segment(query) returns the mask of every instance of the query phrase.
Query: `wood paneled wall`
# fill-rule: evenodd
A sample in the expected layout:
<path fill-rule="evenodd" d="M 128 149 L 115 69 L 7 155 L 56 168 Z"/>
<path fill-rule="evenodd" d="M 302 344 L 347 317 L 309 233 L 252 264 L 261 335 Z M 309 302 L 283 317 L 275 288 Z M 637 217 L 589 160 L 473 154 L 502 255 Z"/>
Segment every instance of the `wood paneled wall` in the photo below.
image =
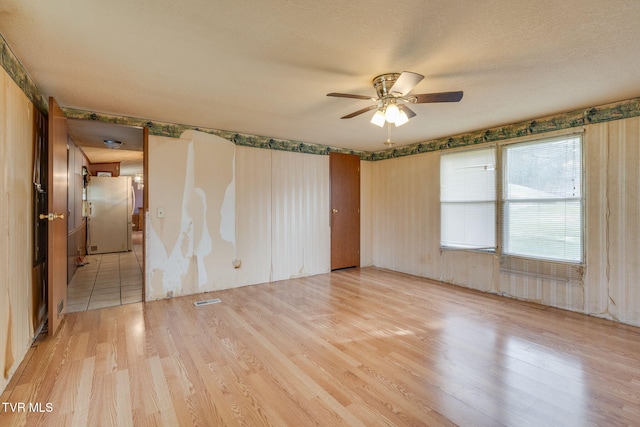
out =
<path fill-rule="evenodd" d="M 236 258 L 242 261 L 242 267 L 237 270 L 237 286 L 261 283 L 328 272 L 330 268 L 329 187 L 329 157 L 237 146 L 235 162 L 236 190 Z"/>
<path fill-rule="evenodd" d="M 111 172 L 113 177 L 118 177 L 120 174 L 120 163 L 119 162 L 115 163 L 102 163 L 88 164 L 88 168 L 90 175 L 96 176 L 98 172 Z"/>
<path fill-rule="evenodd" d="M 39 325 L 34 324 L 39 309 L 33 291 L 34 276 L 33 261 L 33 150 L 34 120 L 33 105 L 4 70 L 0 68 L 0 166 L 0 223 L 2 238 L 0 238 L 0 390 L 4 389 L 8 381 L 23 358 Z"/>
<path fill-rule="evenodd" d="M 584 288 L 585 312 L 617 320 L 634 325 L 640 325 L 640 231 L 640 117 L 589 126 L 586 139 L 587 197 L 587 266 Z"/>
<path fill-rule="evenodd" d="M 83 258 L 86 254 L 86 220 L 82 219 L 81 221 L 81 225 L 68 233 L 67 256 L 67 282 L 70 282 L 78 268 L 79 262 L 78 257 Z"/>
<path fill-rule="evenodd" d="M 147 300 L 279 280 L 327 272 L 330 268 L 329 190 L 329 169 L 328 156 L 314 155 L 236 146 L 221 138 L 190 130 L 179 139 L 151 136 L 149 147 L 149 199 L 151 220 L 148 225 Z M 197 204 L 206 206 L 208 213 L 203 224 L 189 213 L 194 194 L 201 199 Z M 211 241 L 211 248 L 198 261 L 195 251 L 202 239 L 203 231 Z M 157 218 L 157 208 L 165 208 L 165 218 Z M 218 177 L 211 175 L 223 170 L 228 171 Z M 240 261 L 240 268 L 234 268 L 234 260 Z M 197 233 L 189 237 L 195 226 Z M 190 161 L 189 150 L 194 150 Z"/>
<path fill-rule="evenodd" d="M 329 187 L 329 157 L 324 156 L 278 151 L 270 151 L 272 158 L 272 170 L 264 172 L 272 176 L 271 201 L 271 261 L 272 269 L 269 281 L 274 281 L 328 272 L 330 268 Z M 253 192 L 249 186 L 241 197 L 253 197 Z M 260 248 L 248 247 L 243 250 L 257 250 L 259 254 Z M 263 149 L 253 149 L 263 153 Z M 238 212 L 241 216 L 246 212 Z"/>
<path fill-rule="evenodd" d="M 361 186 L 360 197 L 361 215 L 360 222 L 361 230 L 360 234 L 361 238 L 360 252 L 361 256 L 360 263 L 361 267 L 372 266 L 374 257 L 373 252 L 374 227 L 373 220 L 374 208 L 373 210 L 374 195 L 372 182 L 373 178 L 373 162 L 361 161 L 360 165 L 361 169 Z"/>
<path fill-rule="evenodd" d="M 500 272 L 498 256 L 490 253 L 440 250 L 439 151 L 376 162 L 362 162 L 361 220 L 361 263 L 439 280 L 475 289 L 612 319 L 640 326 L 640 292 L 634 283 L 640 275 L 640 150 L 640 118 L 632 118 L 586 126 L 584 133 L 586 224 L 586 266 L 583 280 L 567 281 L 563 279 L 541 278 Z M 327 157 L 236 146 L 233 158 L 235 185 L 235 253 L 227 258 L 241 259 L 242 265 L 223 287 L 233 287 L 325 272 L 329 270 L 329 238 Z M 153 163 L 154 170 L 166 170 L 164 166 Z M 209 229 L 219 228 L 221 224 L 209 223 Z"/>
<path fill-rule="evenodd" d="M 439 280 L 471 288 L 603 317 L 634 325 L 640 325 L 640 288 L 637 284 L 640 270 L 640 118 L 631 118 L 585 126 L 584 141 L 586 224 L 586 266 L 583 281 L 554 280 L 499 272 L 499 259 L 494 254 L 466 251 L 440 251 L 439 152 L 429 153 L 371 163 L 373 178 L 369 181 L 363 179 L 363 192 L 372 194 L 372 212 L 363 228 L 373 229 L 373 265 Z"/>
<path fill-rule="evenodd" d="M 146 261 L 146 300 L 190 294 L 225 288 L 236 282 L 233 265 L 235 240 L 234 208 L 235 204 L 233 165 L 235 145 L 218 137 L 189 130 L 181 139 L 150 136 L 148 155 L 149 169 L 148 186 L 149 208 L 149 221 L 145 226 L 147 252 Z"/>
<path fill-rule="evenodd" d="M 67 252 L 68 268 L 67 281 L 70 282 L 77 269 L 78 261 L 78 257 L 84 257 L 86 254 L 86 219 L 82 217 L 82 211 L 83 181 L 82 168 L 88 164 L 88 161 L 80 148 L 69 137 L 68 164 L 68 215 L 67 219 L 68 223 L 68 248 Z"/>

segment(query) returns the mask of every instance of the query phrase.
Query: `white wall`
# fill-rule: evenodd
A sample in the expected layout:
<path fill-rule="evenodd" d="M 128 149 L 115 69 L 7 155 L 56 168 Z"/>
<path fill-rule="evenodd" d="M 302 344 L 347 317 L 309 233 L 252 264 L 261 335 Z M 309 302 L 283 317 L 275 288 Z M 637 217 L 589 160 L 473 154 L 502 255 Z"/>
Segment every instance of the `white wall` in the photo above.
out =
<path fill-rule="evenodd" d="M 254 284 L 328 272 L 330 267 L 329 190 L 329 169 L 328 156 L 324 156 L 269 150 L 238 146 L 236 162 L 236 201 L 237 237 L 238 241 L 237 256 L 243 265 L 238 271 L 238 285 Z"/>
<path fill-rule="evenodd" d="M 271 151 L 272 161 L 271 218 L 272 249 L 271 254 L 272 260 L 271 281 L 274 281 L 328 272 L 330 268 L 329 190 L 329 157 L 280 151 Z M 252 194 L 246 194 L 245 197 L 252 197 Z"/>
<path fill-rule="evenodd" d="M 149 224 L 147 231 L 147 300 L 204 292 L 328 272 L 330 268 L 329 190 L 329 156 L 322 156 L 237 146 L 222 138 L 190 130 L 179 138 L 149 137 Z M 164 209 L 165 218 L 158 218 L 158 208 Z M 234 269 L 234 260 L 240 260 L 240 268 Z"/>
<path fill-rule="evenodd" d="M 235 222 L 234 173 L 233 169 L 235 145 L 221 138 L 189 130 L 179 139 L 150 136 L 149 141 L 148 159 L 149 163 L 149 220 L 145 229 L 147 241 L 146 274 L 146 296 L 147 300 L 190 294 L 233 287 L 235 280 L 233 261 L 235 257 Z M 164 210 L 164 218 L 158 214 L 159 210 Z"/>
<path fill-rule="evenodd" d="M 271 177 L 272 163 L 271 151 L 239 146 L 236 149 L 236 223 L 237 259 L 241 260 L 242 266 L 237 272 L 237 285 L 246 285 L 270 281 L 271 275 L 272 253 L 272 181 Z"/>
<path fill-rule="evenodd" d="M 498 258 L 493 254 L 465 251 L 440 251 L 439 162 L 440 153 L 436 152 L 382 161 L 373 163 L 373 179 L 369 190 L 373 195 L 373 262 L 376 266 L 448 282 L 483 291 L 498 293 L 547 305 L 600 316 L 636 325 L 640 324 L 640 218 L 640 118 L 633 118 L 586 126 L 584 136 L 586 179 L 586 267 L 583 281 L 568 281 L 533 278 L 523 275 L 500 273 Z"/>

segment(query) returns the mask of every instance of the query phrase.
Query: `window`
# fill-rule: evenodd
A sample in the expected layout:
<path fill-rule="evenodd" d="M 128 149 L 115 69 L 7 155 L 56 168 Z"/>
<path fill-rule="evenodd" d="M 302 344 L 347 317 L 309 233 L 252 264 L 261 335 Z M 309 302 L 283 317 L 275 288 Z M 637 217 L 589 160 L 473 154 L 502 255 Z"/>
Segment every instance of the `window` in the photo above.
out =
<path fill-rule="evenodd" d="M 581 136 L 571 136 L 534 142 L 505 145 L 502 152 L 502 204 L 501 221 L 502 227 L 503 255 L 575 263 L 583 263 L 582 164 L 582 145 Z"/>
<path fill-rule="evenodd" d="M 496 151 L 495 147 L 481 149 L 461 151 L 441 155 L 441 164 L 440 175 L 441 189 L 440 193 L 441 203 L 441 246 L 448 248 L 495 250 L 496 196 L 495 177 Z"/>

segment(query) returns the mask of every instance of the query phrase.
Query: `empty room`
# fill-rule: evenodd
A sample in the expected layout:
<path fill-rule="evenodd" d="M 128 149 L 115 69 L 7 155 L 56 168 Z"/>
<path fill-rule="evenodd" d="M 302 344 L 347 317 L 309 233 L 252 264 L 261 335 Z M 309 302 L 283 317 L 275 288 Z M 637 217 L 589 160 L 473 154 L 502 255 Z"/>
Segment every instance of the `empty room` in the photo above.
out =
<path fill-rule="evenodd" d="M 551 2 L 335 1 L 70 1 L 6 0 L 0 3 L 0 166 L 0 426 L 90 425 L 229 426 L 607 426 L 640 424 L 640 49 L 640 3 L 634 0 Z"/>

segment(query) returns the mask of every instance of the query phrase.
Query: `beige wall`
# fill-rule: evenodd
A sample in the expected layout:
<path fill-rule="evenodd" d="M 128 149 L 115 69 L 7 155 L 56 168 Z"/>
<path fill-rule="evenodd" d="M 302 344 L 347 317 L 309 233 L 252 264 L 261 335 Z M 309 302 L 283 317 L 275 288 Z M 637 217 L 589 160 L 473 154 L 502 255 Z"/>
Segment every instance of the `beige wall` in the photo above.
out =
<path fill-rule="evenodd" d="M 640 117 L 590 126 L 586 141 L 589 147 L 586 151 L 587 187 L 587 265 L 584 293 L 584 310 L 588 313 L 610 318 L 634 325 L 640 325 Z"/>
<path fill-rule="evenodd" d="M 68 195 L 67 199 L 68 211 L 67 219 L 68 227 L 67 258 L 67 283 L 70 282 L 78 267 L 78 256 L 82 256 L 86 255 L 86 221 L 82 216 L 83 175 L 82 174 L 82 168 L 88 164 L 83 152 L 74 142 L 70 137 L 68 143 L 69 147 L 68 152 L 68 164 L 67 175 Z"/>
<path fill-rule="evenodd" d="M 30 345 L 37 325 L 33 325 L 32 270 L 33 248 L 33 189 L 32 185 L 33 157 L 33 105 L 3 69 L 0 67 L 0 225 L 1 229 L 0 252 L 0 390 L 4 390 L 9 379 L 18 367 Z"/>
<path fill-rule="evenodd" d="M 328 156 L 322 156 L 237 146 L 224 139 L 197 131 L 187 131 L 178 139 L 151 136 L 149 142 L 149 226 L 147 230 L 147 300 L 204 292 L 328 272 L 330 266 L 329 194 Z M 165 209 L 165 218 L 158 218 L 157 208 Z M 240 261 L 240 268 L 234 268 L 234 260 Z"/>
<path fill-rule="evenodd" d="M 622 120 L 586 126 L 584 136 L 586 203 L 586 269 L 583 281 L 550 280 L 499 272 L 499 261 L 495 255 L 468 251 L 440 251 L 439 152 L 429 153 L 371 163 L 373 179 L 363 182 L 363 193 L 372 194 L 372 213 L 367 215 L 367 224 L 362 226 L 373 230 L 373 265 L 444 281 L 467 287 L 612 319 L 635 325 L 640 325 L 640 218 L 640 118 Z"/>
<path fill-rule="evenodd" d="M 179 139 L 151 136 L 149 140 L 148 164 L 149 220 L 145 231 L 147 240 L 146 275 L 146 298 L 149 300 L 196 293 L 229 287 L 227 284 L 236 282 L 232 263 L 235 257 L 234 204 L 233 190 L 234 180 L 233 172 L 234 144 L 217 137 L 198 132 L 188 131 Z M 164 217 L 159 216 L 158 210 L 164 210 Z"/>
<path fill-rule="evenodd" d="M 190 130 L 178 138 L 151 137 L 149 144 L 149 214 L 147 232 L 147 300 L 183 295 L 329 272 L 330 266 L 329 191 L 329 157 L 237 146 L 224 139 Z M 586 268 L 583 281 L 570 282 L 501 273 L 495 255 L 468 251 L 439 251 L 439 153 L 435 152 L 377 162 L 361 162 L 362 266 L 372 265 L 444 281 L 472 288 L 640 325 L 640 197 L 640 118 L 634 118 L 585 126 L 586 204 Z M 32 104 L 4 71 L 0 69 L 0 223 L 7 238 L 0 239 L 0 385 L 2 390 L 26 353 L 38 325 L 33 325 L 32 219 Z M 164 209 L 165 218 L 158 218 L 158 208 Z M 241 260 L 240 269 L 234 269 L 234 260 Z"/>
<path fill-rule="evenodd" d="M 361 209 L 361 231 L 360 235 L 361 243 L 361 258 L 360 263 L 361 267 L 373 266 L 373 244 L 374 234 L 373 217 L 374 211 L 373 207 L 374 195 L 372 182 L 373 178 L 374 163 L 365 161 L 360 161 L 361 175 L 361 189 L 360 193 L 361 199 L 360 203 Z"/>
<path fill-rule="evenodd" d="M 328 156 L 321 156 L 253 148 L 237 146 L 236 169 L 237 185 L 236 189 L 237 247 L 238 259 L 242 260 L 242 268 L 238 270 L 237 286 L 274 281 L 295 277 L 328 272 L 330 267 L 329 218 Z"/>
<path fill-rule="evenodd" d="M 180 139 L 152 137 L 150 143 L 150 208 L 152 229 L 148 249 L 148 299 L 165 298 L 169 292 L 179 295 L 273 281 L 329 271 L 330 253 L 328 157 L 236 146 L 225 140 L 197 132 L 191 132 Z M 361 264 L 377 266 L 489 292 L 640 325 L 640 289 L 634 283 L 640 275 L 640 133 L 640 118 L 635 118 L 587 126 L 584 130 L 586 206 L 586 270 L 582 281 L 553 280 L 500 272 L 498 258 L 492 254 L 469 251 L 440 251 L 439 151 L 377 162 L 362 162 L 361 175 Z M 227 219 L 208 213 L 206 223 L 192 229 L 176 219 L 184 208 L 185 200 L 198 201 L 192 196 L 185 198 L 185 188 L 200 191 L 209 211 L 227 212 Z M 196 229 L 207 230 L 215 250 L 199 259 L 189 245 L 198 246 Z M 200 166 L 189 163 L 188 153 L 191 148 L 195 159 L 208 159 Z M 167 218 L 161 220 L 155 217 L 157 206 L 165 206 Z M 192 234 L 188 241 L 176 242 L 186 231 Z M 197 265 L 207 272 L 205 280 L 197 274 Z M 242 262 L 241 269 L 232 269 L 236 259 Z M 169 248 L 180 255 L 171 261 Z M 222 238 L 226 226 L 228 238 Z M 198 184 L 184 184 L 193 179 Z"/>
<path fill-rule="evenodd" d="M 329 157 L 237 146 L 226 140 L 190 130 L 178 138 L 151 137 L 149 143 L 149 210 L 146 255 L 146 297 L 150 300 L 329 272 L 330 266 L 329 193 Z M 583 281 L 568 282 L 501 273 L 495 255 L 466 251 L 439 251 L 439 153 L 435 152 L 371 163 L 361 162 L 361 264 L 377 266 L 607 318 L 640 326 L 640 118 L 634 118 L 585 126 L 586 204 L 586 268 Z M 33 324 L 39 317 L 34 300 L 32 182 L 33 142 L 33 104 L 0 67 L 0 224 L 2 236 L 0 243 L 0 391 L 4 388 L 29 348 L 38 325 Z M 233 260 L 241 260 L 241 268 L 235 269 Z M 164 218 L 157 217 L 158 208 L 164 209 Z M 71 180 L 77 188 L 78 176 Z"/>

